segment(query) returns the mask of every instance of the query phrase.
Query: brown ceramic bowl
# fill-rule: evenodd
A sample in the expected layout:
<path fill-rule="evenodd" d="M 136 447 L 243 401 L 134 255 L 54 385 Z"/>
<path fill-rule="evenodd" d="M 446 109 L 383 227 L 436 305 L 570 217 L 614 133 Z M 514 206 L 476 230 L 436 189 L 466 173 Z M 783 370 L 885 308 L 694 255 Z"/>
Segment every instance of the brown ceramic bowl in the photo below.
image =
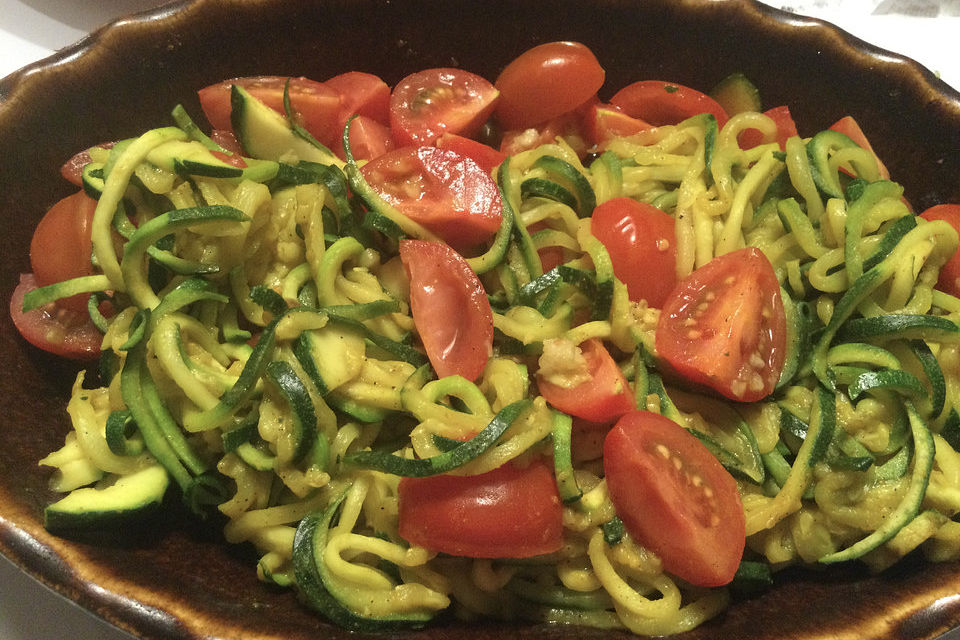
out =
<path fill-rule="evenodd" d="M 742 71 L 757 82 L 767 106 L 789 104 L 802 133 L 817 131 L 845 114 L 855 115 L 917 209 L 942 201 L 960 202 L 960 96 L 917 64 L 880 51 L 817 21 L 793 17 L 750 1 L 662 0 L 202 0 L 178 3 L 111 25 L 73 48 L 0 81 L 0 246 L 2 299 L 8 299 L 21 271 L 29 270 L 27 250 L 32 228 L 47 207 L 72 190 L 56 171 L 75 150 L 168 123 L 169 109 L 179 101 L 198 116 L 195 89 L 227 77 L 260 74 L 304 75 L 320 79 L 348 70 L 368 70 L 393 83 L 415 69 L 457 65 L 491 78 L 515 55 L 541 41 L 573 39 L 589 45 L 607 69 L 607 88 L 614 89 L 638 78 L 659 78 L 707 89 L 731 71 Z M 175 520 L 119 543 L 94 544 L 51 537 L 41 526 L 42 507 L 53 497 L 35 461 L 60 444 L 68 425 L 64 409 L 74 369 L 24 344 L 3 312 L 0 355 L 0 551 L 44 583 L 115 624 L 147 639 L 275 638 L 289 640 L 356 637 L 332 627 L 300 606 L 292 593 L 275 591 L 257 582 L 251 559 L 201 526 Z M 931 638 L 960 623 L 960 564 L 930 566 L 914 560 L 876 577 L 849 570 L 788 572 L 766 595 L 736 603 L 728 612 L 684 638 Z M 471 626 L 444 623 L 419 633 L 417 638 L 532 638 L 629 637 L 625 634 L 553 627 Z"/>

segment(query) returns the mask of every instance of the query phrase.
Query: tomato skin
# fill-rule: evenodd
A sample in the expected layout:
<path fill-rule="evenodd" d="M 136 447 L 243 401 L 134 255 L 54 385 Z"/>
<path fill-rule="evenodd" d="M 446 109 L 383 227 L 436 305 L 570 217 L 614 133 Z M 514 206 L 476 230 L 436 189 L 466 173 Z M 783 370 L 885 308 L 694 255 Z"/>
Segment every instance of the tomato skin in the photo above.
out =
<path fill-rule="evenodd" d="M 490 175 L 471 159 L 451 151 L 428 146 L 408 147 L 396 149 L 376 158 L 361 169 L 364 178 L 382 197 L 406 215 L 424 226 L 458 249 L 466 251 L 489 240 L 499 229 L 502 218 L 502 202 L 498 188 Z"/>
<path fill-rule="evenodd" d="M 936 288 L 951 295 L 960 295 L 960 251 L 957 251 L 941 268 Z M 928 221 L 941 220 L 948 222 L 960 233 L 960 204 L 941 204 L 930 207 L 921 213 L 920 217 Z"/>
<path fill-rule="evenodd" d="M 778 280 L 767 258 L 756 248 L 748 247 L 715 258 L 679 282 L 664 304 L 655 336 L 655 347 L 659 356 L 667 365 L 688 382 L 708 387 L 733 400 L 751 402 L 764 398 L 774 390 L 784 364 L 786 347 L 786 323 Z"/>
<path fill-rule="evenodd" d="M 676 423 L 656 413 L 637 411 L 624 415 L 605 437 L 603 462 L 608 491 L 618 514 L 631 536 L 660 557 L 664 569 L 693 584 L 707 587 L 724 585 L 731 581 L 739 565 L 745 545 L 745 516 L 735 481 L 698 439 Z"/>
<path fill-rule="evenodd" d="M 490 82 L 480 76 L 463 70 L 450 68 L 436 68 L 413 73 L 402 80 L 393 90 L 390 100 L 390 124 L 394 138 L 399 146 L 408 145 L 432 145 L 445 131 L 471 138 L 489 118 L 499 98 L 499 92 Z"/>
<path fill-rule="evenodd" d="M 764 114 L 771 118 L 777 124 L 776 140 L 782 151 L 785 147 L 786 141 L 791 137 L 798 135 L 797 127 L 787 106 L 779 106 L 765 111 Z M 764 143 L 763 137 L 757 129 L 747 129 L 739 135 L 738 141 L 742 149 L 750 149 Z"/>
<path fill-rule="evenodd" d="M 879 173 L 882 179 L 890 179 L 890 173 L 885 165 L 876 154 L 867 137 L 854 117 L 850 116 L 845 116 L 829 127 L 830 130 L 837 131 L 846 135 L 863 148 L 868 150 L 873 153 L 877 161 Z"/>
<path fill-rule="evenodd" d="M 34 231 L 31 241 L 30 252 L 31 268 L 39 287 L 74 278 L 92 274 L 91 253 L 92 249 L 91 234 L 91 225 L 97 202 L 80 191 L 55 203 L 41 219 Z M 86 314 L 88 294 L 79 295 L 57 301 L 58 306 Z"/>
<path fill-rule="evenodd" d="M 20 281 L 11 298 L 10 305 L 10 314 L 13 322 L 19 333 L 31 344 L 43 350 L 65 358 L 84 361 L 94 360 L 100 355 L 102 336 L 90 320 L 89 315 L 53 305 L 27 312 L 22 311 L 24 295 L 39 286 L 33 274 L 21 274 Z"/>
<path fill-rule="evenodd" d="M 538 125 L 569 112 L 593 97 L 604 83 L 605 72 L 590 49 L 584 45 L 576 42 L 562 41 L 541 44 L 522 53 L 502 70 L 495 82 L 501 96 L 495 112 L 496 119 L 507 129 L 522 129 Z"/>
<path fill-rule="evenodd" d="M 589 140 L 593 145 L 601 146 L 612 139 L 620 137 L 627 137 L 648 129 L 653 128 L 650 124 L 640 119 L 629 116 L 617 107 L 609 104 L 595 103 L 588 109 L 585 120 L 585 129 Z"/>
<path fill-rule="evenodd" d="M 422 478 L 403 478 L 399 484 L 399 535 L 411 543 L 434 551 L 474 558 L 523 558 L 555 552 L 562 546 L 562 508 L 553 473 L 541 460 L 523 468 L 509 463 L 481 475 L 469 476 L 442 475 Z"/>
<path fill-rule="evenodd" d="M 660 308 L 677 283 L 675 221 L 671 216 L 649 204 L 639 202 L 628 197 L 619 197 L 607 201 L 595 208 L 591 220 L 591 231 L 606 247 L 612 262 L 615 275 L 626 284 L 630 299 L 634 301 L 646 300 L 650 306 Z"/>
<path fill-rule="evenodd" d="M 431 363 L 440 377 L 459 375 L 472 381 L 481 375 L 492 352 L 493 332 L 492 311 L 485 291 L 478 277 L 460 255 L 444 243 L 404 239 L 399 244 L 400 257 L 410 282 L 410 307 L 417 329 Z"/>
<path fill-rule="evenodd" d="M 712 98 L 697 90 L 675 83 L 653 80 L 635 82 L 621 89 L 611 98 L 610 102 L 631 117 L 640 119 L 654 126 L 658 126 L 676 124 L 690 117 L 703 113 L 711 113 L 716 117 L 718 126 L 722 128 L 729 118 L 724 109 Z"/>
<path fill-rule="evenodd" d="M 449 150 L 472 159 L 483 169 L 488 173 L 492 173 L 493 169 L 502 163 L 506 155 L 484 143 L 452 133 L 445 133 L 437 138 L 435 145 L 439 148 Z"/>
<path fill-rule="evenodd" d="M 389 125 L 389 106 L 391 89 L 378 75 L 356 71 L 351 71 L 330 78 L 323 83 L 340 94 L 341 107 L 339 117 L 341 130 L 347 119 L 352 115 L 356 114 L 370 118 L 384 125 Z"/>
<path fill-rule="evenodd" d="M 350 138 L 351 151 L 355 160 L 371 160 L 385 154 L 394 149 L 394 143 L 391 131 L 387 126 L 367 116 L 358 115 L 351 121 L 349 134 Z M 338 157 L 345 160 L 346 157 L 341 138 L 331 146 Z"/>
<path fill-rule="evenodd" d="M 285 76 L 256 76 L 230 79 L 198 90 L 198 95 L 203 112 L 214 129 L 231 130 L 231 86 L 240 85 L 253 96 L 279 113 L 284 114 L 283 95 L 288 79 L 291 110 L 297 122 L 319 141 L 328 146 L 342 130 L 338 126 L 341 105 L 339 93 L 320 82 L 302 77 L 289 78 Z"/>
<path fill-rule="evenodd" d="M 552 383 L 538 373 L 537 382 L 539 392 L 550 405 L 563 412 L 597 425 L 605 425 L 635 408 L 629 384 L 613 358 L 599 339 L 590 339 L 580 344 L 580 349 L 587 362 L 588 369 L 591 379 L 569 388 Z"/>

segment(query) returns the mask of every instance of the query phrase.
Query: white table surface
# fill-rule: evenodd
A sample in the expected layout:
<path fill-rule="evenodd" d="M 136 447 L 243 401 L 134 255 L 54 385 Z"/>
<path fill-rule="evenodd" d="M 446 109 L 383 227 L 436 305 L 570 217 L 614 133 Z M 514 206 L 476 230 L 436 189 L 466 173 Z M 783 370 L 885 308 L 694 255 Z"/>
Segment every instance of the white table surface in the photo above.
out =
<path fill-rule="evenodd" d="M 956 43 L 960 27 L 960 0 L 795 0 L 791 2 L 768 0 L 768 4 L 830 21 L 867 42 L 914 58 L 955 88 L 960 89 L 960 57 Z M 92 30 L 117 16 L 163 4 L 157 0 L 0 0 L 0 78 L 20 68 L 78 40 Z M 0 640 L 131 640 L 131 636 L 98 619 L 79 607 L 45 588 L 0 555 Z M 942 639 L 960 640 L 960 633 L 954 632 Z"/>

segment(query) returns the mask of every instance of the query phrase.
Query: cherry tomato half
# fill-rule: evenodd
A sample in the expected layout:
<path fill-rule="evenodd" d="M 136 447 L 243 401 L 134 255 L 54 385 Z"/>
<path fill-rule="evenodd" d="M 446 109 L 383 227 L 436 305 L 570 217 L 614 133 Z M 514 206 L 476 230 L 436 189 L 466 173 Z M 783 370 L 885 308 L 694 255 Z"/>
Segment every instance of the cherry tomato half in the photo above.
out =
<path fill-rule="evenodd" d="M 607 435 L 604 444 L 603 467 L 610 497 L 629 534 L 660 557 L 664 569 L 695 585 L 720 586 L 730 582 L 739 566 L 745 544 L 745 516 L 735 481 L 699 440 L 676 423 L 656 413 L 637 411 L 624 415 Z"/>
<path fill-rule="evenodd" d="M 655 126 L 676 124 L 690 117 L 703 113 L 711 113 L 716 117 L 718 125 L 722 128 L 729 118 L 725 111 L 714 99 L 699 91 L 675 83 L 653 80 L 635 82 L 618 91 L 609 101 L 631 117 L 638 118 Z"/>
<path fill-rule="evenodd" d="M 33 274 L 22 274 L 10 302 L 10 312 L 12 320 L 18 331 L 29 343 L 46 351 L 62 357 L 78 360 L 94 360 L 99 356 L 101 349 L 102 335 L 91 322 L 88 314 L 75 311 L 54 305 L 26 312 L 22 310 L 24 296 L 39 286 Z"/>
<path fill-rule="evenodd" d="M 676 258 L 675 221 L 671 216 L 649 204 L 640 202 L 627 197 L 619 197 L 604 202 L 594 210 L 591 221 L 591 231 L 606 247 L 612 262 L 615 275 L 627 286 L 629 296 L 632 301 L 646 300 L 650 306 L 660 308 L 676 284 Z"/>
<path fill-rule="evenodd" d="M 553 473 L 544 462 L 538 461 L 524 468 L 509 463 L 484 474 L 472 476 L 443 475 L 421 478 L 403 478 L 399 484 L 399 534 L 408 541 L 431 550 L 461 556 L 480 558 L 523 558 L 557 551 L 562 545 L 562 508 Z"/>
<path fill-rule="evenodd" d="M 758 401 L 772 392 L 779 378 L 785 360 L 786 324 L 778 280 L 770 263 L 761 251 L 753 247 L 748 247 L 715 258 L 680 281 L 663 306 L 655 337 L 657 354 L 677 373 L 690 382 L 712 388 L 730 399 L 747 402 Z"/>
<path fill-rule="evenodd" d="M 539 392 L 550 405 L 565 413 L 599 425 L 608 424 L 625 413 L 635 408 L 629 384 L 615 361 L 599 339 L 591 339 L 579 344 L 580 350 L 586 361 L 586 369 L 590 379 L 571 387 L 567 387 L 550 381 L 538 371 L 537 382 Z"/>
<path fill-rule="evenodd" d="M 960 295 L 960 251 L 957 251 L 941 268 L 937 285 L 937 289 L 954 296 Z M 948 222 L 960 233 L 960 204 L 941 204 L 930 207 L 919 216 L 927 221 L 940 220 Z"/>
<path fill-rule="evenodd" d="M 495 167 L 502 163 L 506 156 L 499 151 L 481 142 L 452 133 L 445 133 L 437 138 L 435 145 L 439 148 L 449 150 L 474 160 L 478 165 L 488 173 L 492 172 Z"/>
<path fill-rule="evenodd" d="M 226 80 L 199 90 L 198 95 L 203 112 L 214 129 L 231 130 L 231 86 L 240 85 L 253 96 L 279 113 L 284 114 L 283 98 L 285 87 L 289 79 L 289 94 L 291 110 L 298 123 L 323 144 L 328 145 L 343 133 L 339 123 L 341 100 L 338 92 L 322 83 L 302 77 L 290 78 L 283 76 L 257 76 Z"/>
<path fill-rule="evenodd" d="M 39 222 L 33 233 L 30 249 L 31 267 L 38 286 L 44 286 L 93 273 L 91 261 L 91 225 L 97 202 L 81 191 L 59 201 L 51 207 Z M 81 294 L 57 302 L 58 307 L 71 309 L 86 315 L 88 294 Z"/>
<path fill-rule="evenodd" d="M 631 117 L 615 106 L 607 104 L 595 103 L 588 110 L 585 119 L 585 128 L 590 142 L 595 145 L 600 146 L 614 138 L 630 136 L 653 127 L 649 123 L 637 118 Z"/>
<path fill-rule="evenodd" d="M 478 277 L 461 256 L 446 244 L 416 240 L 401 240 L 399 247 L 400 257 L 409 279 L 411 311 L 420 337 L 431 363 L 439 376 L 459 375 L 472 381 L 481 374 L 492 352 L 493 330 L 492 311 L 485 291 Z"/>
<path fill-rule="evenodd" d="M 422 147 L 402 147 L 380 156 L 363 166 L 361 172 L 372 188 L 397 209 L 435 233 L 459 250 L 465 251 L 490 239 L 500 227 L 502 216 L 502 203 L 498 188 L 492 177 L 473 160 L 448 150 L 426 146 Z"/>
<path fill-rule="evenodd" d="M 877 155 L 867 137 L 854 117 L 850 116 L 845 116 L 830 126 L 830 130 L 837 131 L 846 135 L 863 148 L 868 150 L 873 153 L 877 160 L 880 177 L 886 179 L 890 179 L 890 172 Z"/>
<path fill-rule="evenodd" d="M 449 132 L 471 138 L 488 119 L 499 98 L 499 92 L 490 82 L 480 76 L 463 70 L 451 68 L 438 68 L 417 72 L 406 77 L 394 88 L 390 101 L 390 122 L 395 140 L 399 145 L 432 144 L 442 133 Z"/>
<path fill-rule="evenodd" d="M 495 112 L 496 118 L 506 129 L 522 129 L 540 124 L 571 111 L 593 98 L 604 82 L 605 73 L 592 51 L 584 45 L 576 42 L 549 42 L 532 48 L 521 54 L 504 68 L 494 83 L 501 96 Z"/>
<path fill-rule="evenodd" d="M 349 135 L 352 155 L 355 160 L 370 160 L 381 156 L 394 149 L 394 142 L 389 127 L 367 116 L 358 115 L 351 121 Z M 347 159 L 341 138 L 329 146 L 342 159 Z"/>

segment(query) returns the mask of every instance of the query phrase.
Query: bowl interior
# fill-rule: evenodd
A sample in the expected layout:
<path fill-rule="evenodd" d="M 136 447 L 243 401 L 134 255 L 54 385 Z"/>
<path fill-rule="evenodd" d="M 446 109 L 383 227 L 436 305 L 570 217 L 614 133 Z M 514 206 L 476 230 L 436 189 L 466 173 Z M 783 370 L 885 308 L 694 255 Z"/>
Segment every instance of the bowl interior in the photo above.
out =
<path fill-rule="evenodd" d="M 759 86 L 766 108 L 788 103 L 803 135 L 815 132 L 847 114 L 855 116 L 917 210 L 938 202 L 960 202 L 960 97 L 915 63 L 887 55 L 813 20 L 795 18 L 749 1 L 487 0 L 481 3 L 444 0 L 202 0 L 174 3 L 108 27 L 71 50 L 0 81 L 0 207 L 5 228 L 0 237 L 0 290 L 8 300 L 20 272 L 29 271 L 27 249 L 33 226 L 48 206 L 73 190 L 56 172 L 76 150 L 169 123 L 171 107 L 180 102 L 200 121 L 196 89 L 225 78 L 258 74 L 302 75 L 321 80 L 347 70 L 368 70 L 393 84 L 410 72 L 428 67 L 459 66 L 492 79 L 516 54 L 540 42 L 564 39 L 587 43 L 608 71 L 602 98 L 635 79 L 664 79 L 707 90 L 732 71 L 742 71 Z M 7 315 L 2 313 L 0 399 L 6 420 L 0 441 L 0 551 L 55 588 L 108 619 L 146 638 L 256 637 L 269 638 L 350 637 L 301 608 L 291 594 L 270 590 L 256 581 L 251 559 L 243 549 L 228 548 L 205 526 L 175 518 L 161 527 L 121 541 L 58 540 L 43 531 L 40 512 L 51 496 L 35 461 L 61 444 L 68 422 L 63 409 L 76 368 L 39 353 L 20 340 Z M 960 591 L 960 569 L 954 565 L 929 566 L 908 563 L 881 576 L 799 572 L 784 577 L 772 593 L 745 601 L 687 637 L 803 638 L 832 633 L 837 637 L 879 637 L 894 627 L 903 638 L 928 638 L 960 622 L 958 606 L 929 604 Z M 606 632 L 530 627 L 509 630 L 516 637 L 616 637 Z M 427 639 L 465 637 L 464 627 L 449 621 L 419 634 Z M 493 638 L 503 633 L 502 626 L 472 628 L 470 637 Z"/>

